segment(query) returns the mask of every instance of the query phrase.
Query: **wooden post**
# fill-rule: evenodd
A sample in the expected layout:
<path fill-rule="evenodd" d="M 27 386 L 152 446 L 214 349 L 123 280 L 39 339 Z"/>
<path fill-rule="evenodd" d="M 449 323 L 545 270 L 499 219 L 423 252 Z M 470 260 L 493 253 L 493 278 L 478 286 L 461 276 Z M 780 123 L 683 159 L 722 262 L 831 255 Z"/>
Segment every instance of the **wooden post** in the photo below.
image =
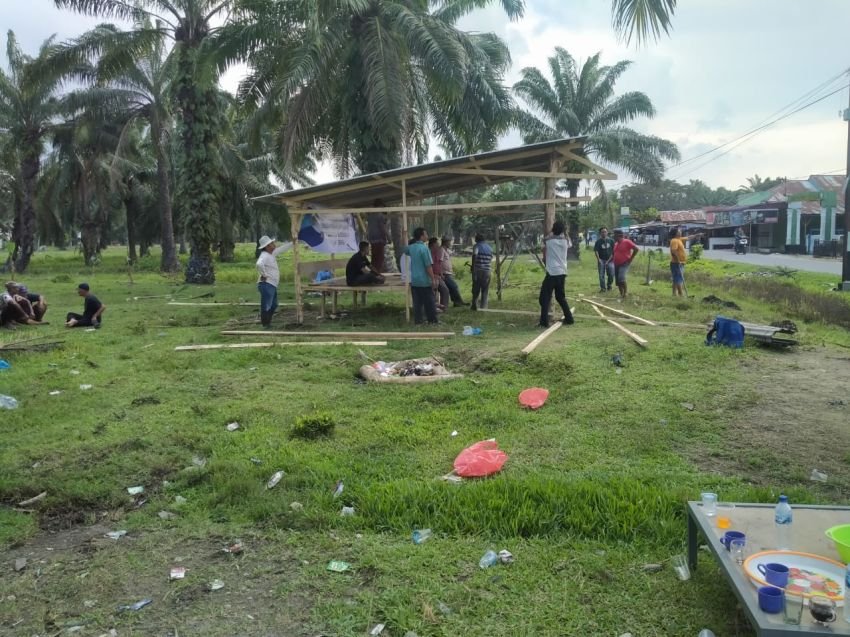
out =
<path fill-rule="evenodd" d="M 296 302 L 296 323 L 303 324 L 303 297 L 300 273 L 299 274 L 300 255 L 298 235 L 303 216 L 300 214 L 291 214 L 290 220 L 292 241 L 293 241 L 293 262 Z"/>
<path fill-rule="evenodd" d="M 496 227 L 495 248 L 496 248 L 495 252 L 497 288 L 497 298 L 500 302 L 502 299 L 502 281 L 501 274 L 500 243 L 500 232 L 498 223 Z"/>
<path fill-rule="evenodd" d="M 544 181 L 544 194 L 543 199 L 548 200 L 544 205 L 544 224 L 543 233 L 544 237 L 550 233 L 555 220 L 555 187 L 556 179 L 553 177 L 547 177 Z M 557 172 L 560 164 L 557 153 L 553 153 L 550 159 L 550 163 L 549 168 L 550 172 Z"/>
<path fill-rule="evenodd" d="M 403 235 L 402 240 L 407 242 L 409 235 L 408 222 L 407 199 L 406 180 L 403 179 L 401 183 L 402 189 L 402 205 L 403 209 L 402 214 L 402 233 Z M 406 321 L 409 323 L 411 319 L 411 302 L 410 279 L 410 272 L 408 272 L 408 280 L 405 285 L 405 313 Z M 405 248 L 402 245 L 402 250 Z"/>

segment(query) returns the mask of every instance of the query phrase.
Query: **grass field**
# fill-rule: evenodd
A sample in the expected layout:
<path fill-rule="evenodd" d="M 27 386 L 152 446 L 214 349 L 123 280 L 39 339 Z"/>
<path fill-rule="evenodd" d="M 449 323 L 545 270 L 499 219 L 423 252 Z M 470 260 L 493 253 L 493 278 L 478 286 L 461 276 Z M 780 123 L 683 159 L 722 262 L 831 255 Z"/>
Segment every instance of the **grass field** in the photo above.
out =
<path fill-rule="evenodd" d="M 813 459 L 786 446 L 799 422 L 780 423 L 754 442 L 775 395 L 758 383 L 772 372 L 798 381 L 770 386 L 805 403 L 810 361 L 830 359 L 838 370 L 847 370 L 850 305 L 815 275 L 775 278 L 798 295 L 746 294 L 747 268 L 701 261 L 688 268 L 690 300 L 672 299 L 665 264 L 653 263 L 654 284 L 644 286 L 645 256 L 635 264 L 626 311 L 651 319 L 702 325 L 721 313 L 760 323 L 789 318 L 799 323 L 801 346 L 790 354 L 751 346 L 739 351 L 703 346 L 704 331 L 628 325 L 651 342 L 645 351 L 603 322 L 585 317 L 555 333 L 527 359 L 519 351 L 539 333 L 534 316 L 450 310 L 441 320 L 458 335 L 445 341 L 399 341 L 363 351 L 376 361 L 436 355 L 465 379 L 424 386 L 375 386 L 356 378 L 363 359 L 356 346 L 225 351 L 174 352 L 175 345 L 225 342 L 221 327 L 252 325 L 252 308 L 167 306 L 166 294 L 181 300 L 212 292 L 204 301 L 256 300 L 252 251 L 242 246 L 235 264 L 221 264 L 214 288 L 187 287 L 155 272 L 156 255 L 142 262 L 129 280 L 120 249 L 111 249 L 93 271 L 79 266 L 79 256 L 58 252 L 39 253 L 25 282 L 48 298 L 50 326 L 0 334 L 0 344 L 38 335 L 64 340 L 54 351 L 2 355 L 12 368 L 0 374 L 0 392 L 19 399 L 19 409 L 0 412 L 0 539 L 6 573 L 0 581 L 0 635 L 57 635 L 81 625 L 78 634 L 161 635 L 365 635 L 378 623 L 386 623 L 385 637 L 424 636 L 693 635 L 707 625 L 719 636 L 753 634 L 709 555 L 702 555 L 699 572 L 683 586 L 668 567 L 652 575 L 641 568 L 646 563 L 665 563 L 685 545 L 684 503 L 709 487 L 728 500 L 772 502 L 783 491 L 795 502 L 843 502 L 849 486 L 846 417 L 822 401 L 801 412 L 814 423 L 835 422 L 834 443 L 817 457 L 830 476 L 827 484 L 808 481 Z M 306 312 L 306 330 L 407 330 L 400 296 L 374 294 L 367 309 L 319 322 L 315 305 Z M 464 446 L 493 437 L 510 456 L 503 471 L 491 479 L 454 484 L 441 479 Z M 541 272 L 524 257 L 511 275 L 513 285 L 491 307 L 534 310 Z M 100 331 L 64 330 L 64 314 L 82 307 L 75 285 L 85 279 L 108 307 Z M 595 266 L 588 258 L 570 268 L 567 298 L 597 294 Z M 333 435 L 309 441 L 290 436 L 297 418 L 325 414 L 336 424 Z M 532 385 L 550 389 L 549 403 L 536 413 L 520 409 L 516 394 Z M 511 550 L 516 563 L 480 570 L 477 561 L 489 548 Z M 719 309 L 699 301 L 709 293 L 736 302 L 742 310 Z M 15 511 L 15 504 L 46 490 L 47 496 L 29 512 Z M 432 528 L 435 537 L 420 546 L 410 541 L 414 528 Z M 116 612 L 116 608 L 146 598 L 154 602 L 140 611 Z M 345 574 L 325 570 L 330 559 L 351 563 Z M 186 579 L 168 582 L 169 568 L 186 566 Z M 220 550 L 238 539 L 246 549 L 236 556 Z M 483 328 L 481 337 L 460 336 L 464 324 Z M 293 320 L 289 306 L 274 319 L 278 328 Z M 286 474 L 273 490 L 265 483 L 277 469 Z M 115 542 L 103 534 L 120 528 L 129 534 Z M 143 498 L 129 496 L 126 487 L 145 486 Z M 610 360 L 618 352 L 625 360 L 620 374 Z M 292 289 L 282 282 L 281 301 L 291 301 Z M 29 561 L 20 573 L 10 567 L 21 556 Z M 574 302 L 580 315 L 593 315 L 588 304 Z M 355 516 L 340 517 L 341 506 L 354 506 Z M 460 274 L 461 289 L 469 296 L 469 277 Z M 332 494 L 339 479 L 346 487 L 338 499 Z M 216 578 L 225 588 L 208 590 Z"/>

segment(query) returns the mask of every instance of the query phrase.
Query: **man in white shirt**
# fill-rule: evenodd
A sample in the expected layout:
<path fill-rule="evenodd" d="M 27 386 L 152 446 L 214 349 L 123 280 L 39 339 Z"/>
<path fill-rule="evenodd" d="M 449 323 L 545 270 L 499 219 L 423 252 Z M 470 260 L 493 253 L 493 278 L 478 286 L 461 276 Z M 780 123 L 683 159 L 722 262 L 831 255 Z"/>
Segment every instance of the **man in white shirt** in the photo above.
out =
<path fill-rule="evenodd" d="M 260 305 L 260 314 L 262 326 L 267 329 L 271 327 L 271 320 L 278 306 L 277 293 L 280 277 L 279 267 L 276 259 L 277 255 L 289 248 L 291 244 L 284 244 L 278 247 L 274 239 L 264 235 L 259 241 L 258 247 L 261 252 L 256 264 L 259 275 L 258 288 L 261 300 Z"/>
<path fill-rule="evenodd" d="M 565 296 L 565 281 L 567 273 L 567 254 L 571 244 L 569 240 L 564 233 L 565 228 L 563 222 L 557 220 L 553 225 L 552 234 L 544 240 L 543 254 L 546 273 L 540 289 L 539 301 L 541 312 L 539 326 L 544 327 L 549 327 L 549 311 L 553 291 L 564 315 L 563 322 L 568 325 L 573 324 L 574 320 Z"/>

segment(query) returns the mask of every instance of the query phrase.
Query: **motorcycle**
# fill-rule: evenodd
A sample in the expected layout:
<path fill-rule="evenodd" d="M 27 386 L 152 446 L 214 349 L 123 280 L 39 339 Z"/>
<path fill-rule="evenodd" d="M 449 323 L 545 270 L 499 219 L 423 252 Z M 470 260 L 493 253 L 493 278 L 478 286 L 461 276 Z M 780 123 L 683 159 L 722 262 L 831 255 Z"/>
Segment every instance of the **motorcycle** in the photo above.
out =
<path fill-rule="evenodd" d="M 739 237 L 735 239 L 734 248 L 735 254 L 746 254 L 748 250 L 748 237 Z"/>

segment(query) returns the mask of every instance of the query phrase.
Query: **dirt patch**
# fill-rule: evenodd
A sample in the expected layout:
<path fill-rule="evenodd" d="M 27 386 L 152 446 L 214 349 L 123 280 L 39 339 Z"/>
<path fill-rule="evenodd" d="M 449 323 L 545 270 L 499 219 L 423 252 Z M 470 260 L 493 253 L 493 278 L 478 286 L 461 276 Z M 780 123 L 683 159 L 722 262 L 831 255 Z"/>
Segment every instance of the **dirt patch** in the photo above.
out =
<path fill-rule="evenodd" d="M 801 349 L 786 353 L 766 352 L 755 361 L 749 361 L 744 371 L 756 398 L 752 405 L 733 415 L 719 447 L 711 453 L 694 452 L 688 454 L 701 469 L 741 477 L 755 485 L 768 486 L 803 484 L 817 492 L 839 496 L 850 484 L 847 469 L 850 462 L 850 426 L 850 403 L 843 405 L 839 401 L 847 392 L 847 381 L 850 377 L 850 357 L 823 348 Z M 815 482 L 810 479 L 813 468 L 828 475 L 827 482 Z"/>

